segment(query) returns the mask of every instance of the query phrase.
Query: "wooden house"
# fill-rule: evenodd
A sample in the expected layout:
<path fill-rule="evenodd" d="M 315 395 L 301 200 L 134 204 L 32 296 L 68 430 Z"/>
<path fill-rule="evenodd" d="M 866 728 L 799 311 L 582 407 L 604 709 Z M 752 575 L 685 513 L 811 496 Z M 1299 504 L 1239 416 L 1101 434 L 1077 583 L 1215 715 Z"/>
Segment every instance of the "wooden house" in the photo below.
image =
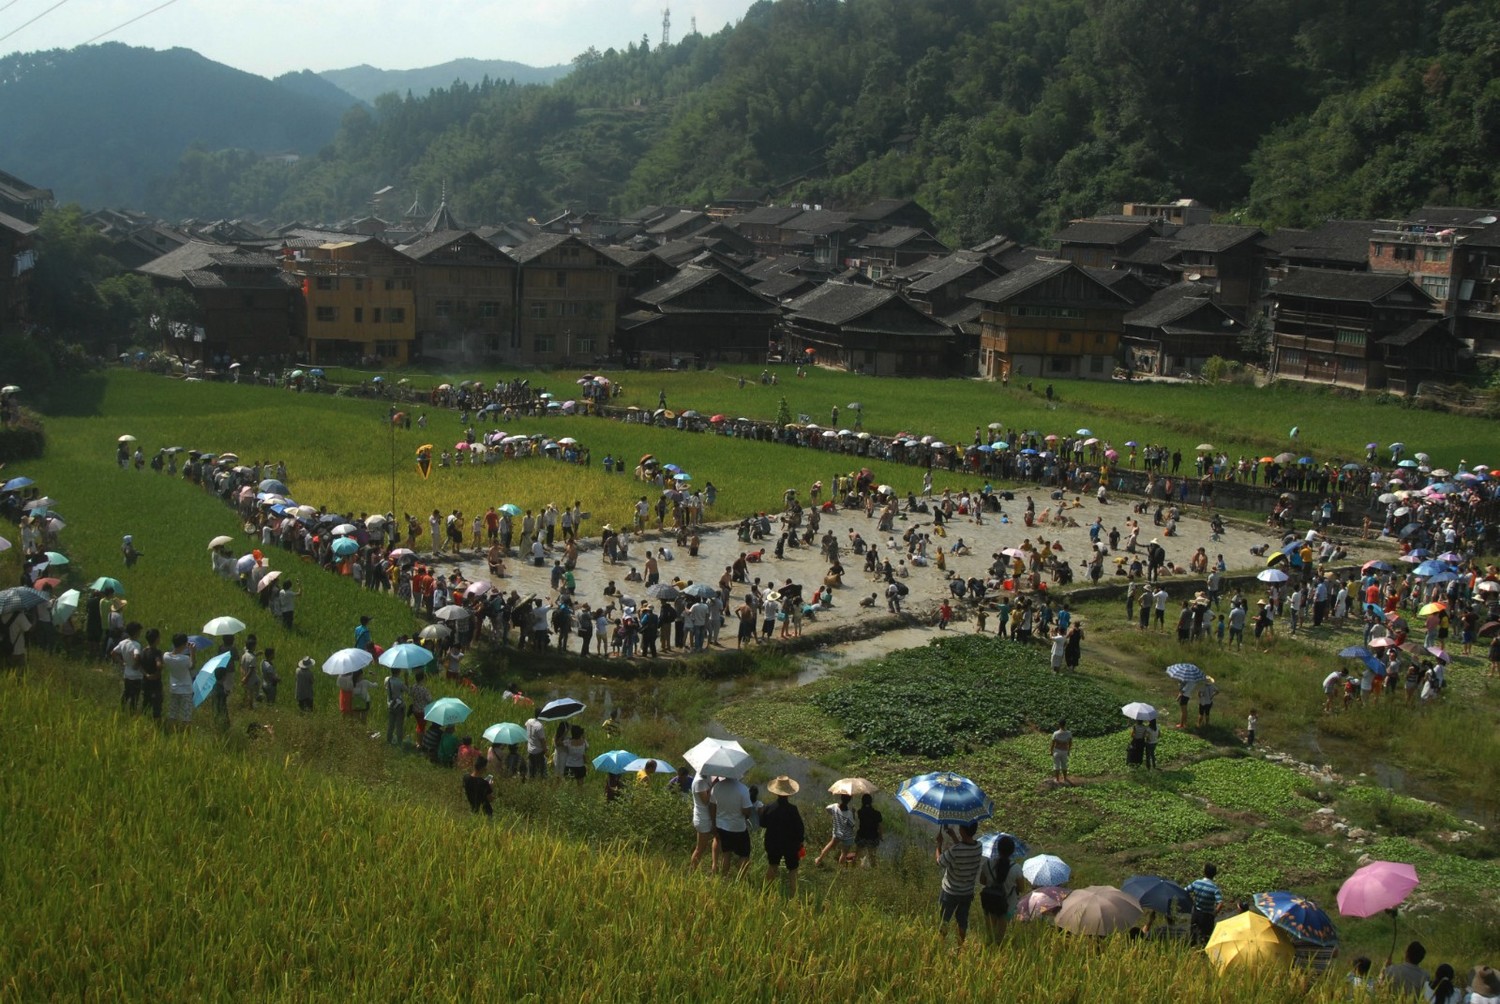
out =
<path fill-rule="evenodd" d="M 1160 227 L 1155 222 L 1076 220 L 1063 230 L 1052 236 L 1059 246 L 1055 257 L 1082 265 L 1106 268 L 1112 268 L 1117 259 L 1127 257 L 1142 247 L 1153 237 L 1162 235 Z"/>
<path fill-rule="evenodd" d="M 571 235 L 544 234 L 509 251 L 518 266 L 515 297 L 516 321 L 509 352 L 516 361 L 530 365 L 588 364 L 610 355 L 616 317 L 618 264 L 604 252 Z"/>
<path fill-rule="evenodd" d="M 432 233 L 398 249 L 416 264 L 414 281 L 417 353 L 422 359 L 468 361 L 483 357 L 504 358 L 514 336 L 516 265 L 508 255 L 470 230 Z"/>
<path fill-rule="evenodd" d="M 6 332 L 25 323 L 29 319 L 30 284 L 36 260 L 34 238 L 37 228 L 34 224 L 0 211 L 0 332 Z"/>
<path fill-rule="evenodd" d="M 1119 349 L 1123 318 L 1135 305 L 1130 296 L 1101 278 L 1101 270 L 1083 268 L 1071 261 L 1037 261 L 977 288 L 968 295 L 983 305 L 978 368 L 979 375 L 1004 380 L 1026 377 L 1111 379 Z M 1118 279 L 1128 281 L 1123 271 Z"/>
<path fill-rule="evenodd" d="M 943 376 L 954 372 L 955 337 L 947 325 L 929 316 L 900 293 L 890 289 L 829 281 L 785 304 L 782 326 L 785 348 L 790 357 L 870 375 L 893 376 Z"/>
<path fill-rule="evenodd" d="M 1123 349 L 1126 371 L 1135 374 L 1162 375 L 1196 375 L 1210 357 L 1241 358 L 1244 354 L 1239 342 L 1245 326 L 1215 300 L 1213 287 L 1206 282 L 1184 282 L 1157 291 L 1150 299 L 1123 317 Z"/>
<path fill-rule="evenodd" d="M 304 349 L 303 308 L 297 278 L 285 272 L 277 256 L 264 250 L 190 241 L 137 268 L 160 289 L 175 288 L 189 292 L 197 306 L 195 319 L 165 318 L 160 325 L 163 350 L 185 359 L 223 365 L 235 361 L 246 363 L 275 363 L 298 358 Z"/>
<path fill-rule="evenodd" d="M 415 284 L 416 264 L 411 258 L 377 239 L 345 237 L 337 241 L 290 240 L 283 250 L 282 267 L 298 281 L 302 291 L 309 362 L 363 365 L 403 365 L 413 360 L 417 334 Z"/>
<path fill-rule="evenodd" d="M 672 277 L 634 295 L 636 308 L 621 315 L 616 337 L 616 349 L 628 364 L 649 367 L 659 364 L 680 365 L 689 359 L 698 364 L 723 361 L 763 362 L 781 314 L 777 301 L 753 291 L 747 281 L 722 269 L 689 264 Z"/>

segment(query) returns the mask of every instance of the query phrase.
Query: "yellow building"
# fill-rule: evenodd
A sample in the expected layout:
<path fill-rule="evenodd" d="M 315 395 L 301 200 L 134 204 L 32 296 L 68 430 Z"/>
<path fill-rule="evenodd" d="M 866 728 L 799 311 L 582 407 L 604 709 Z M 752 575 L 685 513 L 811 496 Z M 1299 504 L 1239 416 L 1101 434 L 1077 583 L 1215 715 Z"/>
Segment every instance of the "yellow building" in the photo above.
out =
<path fill-rule="evenodd" d="M 283 267 L 301 282 L 310 364 L 402 365 L 410 361 L 417 334 L 416 303 L 414 287 L 415 263 L 407 256 L 372 237 L 321 243 L 283 251 Z"/>

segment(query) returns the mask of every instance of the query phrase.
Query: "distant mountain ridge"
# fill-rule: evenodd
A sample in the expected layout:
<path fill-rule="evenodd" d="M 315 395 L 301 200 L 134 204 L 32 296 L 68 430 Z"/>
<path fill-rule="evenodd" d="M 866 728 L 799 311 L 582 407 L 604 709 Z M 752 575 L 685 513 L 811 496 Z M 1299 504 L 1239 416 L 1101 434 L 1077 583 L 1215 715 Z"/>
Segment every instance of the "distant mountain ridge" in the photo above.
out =
<path fill-rule="evenodd" d="M 322 82 L 291 74 L 288 81 L 272 81 L 210 60 L 183 47 L 163 51 L 107 43 L 62 50 L 16 53 L 0 59 L 0 149 L 6 170 L 54 190 L 59 201 L 120 208 L 142 208 L 150 182 L 171 174 L 191 147 L 244 149 L 260 154 L 315 154 L 333 139 L 344 112 L 357 101 Z"/>
<path fill-rule="evenodd" d="M 403 96 L 409 91 L 419 98 L 433 90 L 448 88 L 458 79 L 469 85 L 479 84 L 486 76 L 495 81 L 513 80 L 519 84 L 545 84 L 553 82 L 569 73 L 573 67 L 565 63 L 541 68 L 507 60 L 483 60 L 471 58 L 461 58 L 434 66 L 402 70 L 385 70 L 365 64 L 354 67 L 323 71 L 317 74 L 343 91 L 364 102 L 371 103 L 382 94 L 393 92 Z"/>

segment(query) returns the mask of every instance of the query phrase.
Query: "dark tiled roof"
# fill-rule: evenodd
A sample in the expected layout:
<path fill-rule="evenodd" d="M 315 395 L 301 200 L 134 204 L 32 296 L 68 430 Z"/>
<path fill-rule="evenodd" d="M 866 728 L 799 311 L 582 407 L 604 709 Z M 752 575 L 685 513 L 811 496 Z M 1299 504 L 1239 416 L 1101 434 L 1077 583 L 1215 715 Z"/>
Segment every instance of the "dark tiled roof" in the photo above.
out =
<path fill-rule="evenodd" d="M 477 242 L 491 249 L 488 253 L 493 255 L 498 254 L 499 258 L 490 262 L 480 261 L 472 261 L 475 265 L 490 264 L 497 265 L 510 264 L 509 260 L 494 245 L 468 230 L 449 230 L 430 234 L 424 234 L 408 244 L 400 246 L 398 250 L 415 260 L 423 260 L 439 251 L 467 241 Z"/>
<path fill-rule="evenodd" d="M 1016 241 L 1003 235 L 995 235 L 983 242 L 973 245 L 969 250 L 987 254 L 1000 254 L 1018 246 Z"/>
<path fill-rule="evenodd" d="M 1381 225 L 1374 221 L 1341 220 L 1327 222 L 1305 231 L 1277 230 L 1261 241 L 1261 246 L 1274 255 L 1292 261 L 1325 261 L 1362 267 L 1367 267 L 1372 232 Z"/>
<path fill-rule="evenodd" d="M 1226 319 L 1233 319 L 1210 299 L 1210 288 L 1200 284 L 1185 282 L 1164 288 L 1158 291 L 1144 304 L 1124 317 L 1123 322 L 1128 327 L 1160 328 L 1178 322 L 1206 307 L 1211 307 Z"/>
<path fill-rule="evenodd" d="M 1117 247 L 1154 231 L 1150 222 L 1129 223 L 1125 222 L 1099 222 L 1084 220 L 1075 222 L 1052 237 L 1061 244 L 1079 244 Z"/>
<path fill-rule="evenodd" d="M 1312 268 L 1301 268 L 1293 271 L 1270 290 L 1272 297 L 1295 296 L 1314 299 L 1335 300 L 1370 303 L 1380 300 L 1404 287 L 1410 287 L 1418 297 L 1414 302 L 1430 302 L 1404 273 L 1374 273 Z"/>
<path fill-rule="evenodd" d="M 36 231 L 36 226 L 0 211 L 0 227 L 20 235 L 27 235 Z"/>
<path fill-rule="evenodd" d="M 778 274 L 757 283 L 753 286 L 754 291 L 779 300 L 790 295 L 799 295 L 815 284 L 814 280 L 804 275 L 792 272 Z"/>
<path fill-rule="evenodd" d="M 263 251 L 250 251 L 232 245 L 214 244 L 194 240 L 187 243 L 139 267 L 137 271 L 143 274 L 170 280 L 182 280 L 188 272 L 211 270 L 217 267 L 230 267 L 236 270 L 253 269 L 280 272 L 278 260 L 274 255 Z"/>
<path fill-rule="evenodd" d="M 728 294 L 735 297 L 735 302 L 731 303 L 727 300 L 723 310 L 736 312 L 777 313 L 776 305 L 720 269 L 690 265 L 685 267 L 676 275 L 651 288 L 636 295 L 636 300 L 665 311 L 673 300 L 706 284 L 730 284 L 733 288 L 728 289 Z"/>
<path fill-rule="evenodd" d="M 1147 243 L 1130 254 L 1116 259 L 1120 264 L 1143 266 L 1158 266 L 1163 265 L 1178 255 L 1181 249 L 1175 240 L 1168 238 L 1151 238 Z"/>
<path fill-rule="evenodd" d="M 857 322 L 865 316 L 895 301 L 904 305 L 912 314 L 919 315 L 918 322 L 928 320 L 931 334 L 947 333 L 941 323 L 928 317 L 891 290 L 840 282 L 830 281 L 786 304 L 792 317 L 800 317 L 832 326 L 860 328 Z"/>
<path fill-rule="evenodd" d="M 980 302 L 1003 303 L 1023 297 L 1030 290 L 1071 270 L 1076 271 L 1092 280 L 1099 288 L 1098 296 L 1076 301 L 1078 305 L 1087 305 L 1129 307 L 1132 302 L 1130 298 L 1114 289 L 1113 285 L 1131 277 L 1124 271 L 1081 268 L 1068 261 L 1047 260 L 1034 262 L 971 291 L 967 296 Z M 1057 298 L 1047 297 L 1048 303 Z M 1075 301 L 1070 299 L 1069 306 Z"/>
<path fill-rule="evenodd" d="M 850 226 L 851 218 L 848 213 L 826 210 L 806 210 L 781 224 L 782 228 L 809 233 L 817 232 L 822 233 L 844 229 Z"/>
<path fill-rule="evenodd" d="M 660 320 L 664 315 L 652 311 L 642 310 L 628 312 L 618 317 L 616 324 L 618 330 L 629 331 Z"/>
<path fill-rule="evenodd" d="M 849 214 L 851 219 L 863 222 L 878 222 L 910 206 L 924 212 L 923 208 L 908 199 L 889 198 L 876 200 L 863 206 Z"/>
<path fill-rule="evenodd" d="M 930 293 L 958 279 L 980 272 L 990 276 L 995 274 L 983 261 L 963 258 L 955 255 L 945 260 L 939 268 L 912 282 L 907 288 L 911 293 Z"/>
<path fill-rule="evenodd" d="M 1402 222 L 1443 228 L 1474 225 L 1479 219 L 1497 215 L 1497 209 L 1474 207 L 1459 207 L 1425 206 L 1416 210 L 1405 218 Z"/>
<path fill-rule="evenodd" d="M 1216 253 L 1226 251 L 1243 243 L 1264 236 L 1263 232 L 1257 228 L 1232 225 L 1202 224 L 1184 226 L 1171 237 L 1183 250 Z"/>
<path fill-rule="evenodd" d="M 703 213 L 690 210 L 679 210 L 649 226 L 645 232 L 652 235 L 658 235 L 686 227 L 689 233 L 711 225 L 713 221 Z"/>
<path fill-rule="evenodd" d="M 1379 344 L 1397 347 L 1407 347 L 1420 340 L 1431 332 L 1451 341 L 1458 341 L 1449 328 L 1448 319 L 1433 317 L 1420 319 L 1395 333 L 1379 340 Z"/>
<path fill-rule="evenodd" d="M 528 241 L 511 249 L 508 254 L 519 264 L 526 264 L 538 258 L 563 244 L 577 239 L 575 235 L 543 233 Z"/>
<path fill-rule="evenodd" d="M 731 225 L 746 224 L 779 225 L 803 213 L 800 206 L 769 206 L 755 209 L 728 217 L 725 222 Z"/>

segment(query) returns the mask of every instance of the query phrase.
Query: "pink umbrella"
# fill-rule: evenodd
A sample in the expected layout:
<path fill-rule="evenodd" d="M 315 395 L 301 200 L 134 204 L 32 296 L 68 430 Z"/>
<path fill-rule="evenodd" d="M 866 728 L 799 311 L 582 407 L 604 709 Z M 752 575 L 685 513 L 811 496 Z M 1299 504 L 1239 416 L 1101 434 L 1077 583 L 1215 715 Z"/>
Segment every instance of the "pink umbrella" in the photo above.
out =
<path fill-rule="evenodd" d="M 1119 455 L 1117 451 L 1113 449 L 1107 449 L 1104 454 L 1107 459 L 1112 460 L 1117 459 Z"/>
<path fill-rule="evenodd" d="M 1023 921 L 1038 918 L 1056 913 L 1069 893 L 1068 889 L 1055 886 L 1036 887 L 1020 899 L 1017 906 L 1017 919 Z"/>
<path fill-rule="evenodd" d="M 1393 949 L 1396 942 L 1396 909 L 1420 883 L 1415 867 L 1409 864 L 1384 861 L 1373 861 L 1354 872 L 1341 887 L 1337 895 L 1338 910 L 1342 915 L 1356 917 L 1369 917 L 1388 909 L 1393 917 Z"/>
<path fill-rule="evenodd" d="M 456 443 L 454 449 L 462 451 L 466 451 L 470 448 L 470 444 L 466 441 L 461 441 Z"/>

